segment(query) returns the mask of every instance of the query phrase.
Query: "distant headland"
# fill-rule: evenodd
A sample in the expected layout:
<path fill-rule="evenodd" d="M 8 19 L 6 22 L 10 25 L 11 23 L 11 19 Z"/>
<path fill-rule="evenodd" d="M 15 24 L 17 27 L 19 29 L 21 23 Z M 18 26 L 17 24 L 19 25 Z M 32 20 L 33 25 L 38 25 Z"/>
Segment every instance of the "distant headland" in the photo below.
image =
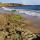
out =
<path fill-rule="evenodd" d="M 23 4 L 11 3 L 1 3 L 0 1 L 0 7 L 4 7 L 15 6 L 25 6 Z"/>

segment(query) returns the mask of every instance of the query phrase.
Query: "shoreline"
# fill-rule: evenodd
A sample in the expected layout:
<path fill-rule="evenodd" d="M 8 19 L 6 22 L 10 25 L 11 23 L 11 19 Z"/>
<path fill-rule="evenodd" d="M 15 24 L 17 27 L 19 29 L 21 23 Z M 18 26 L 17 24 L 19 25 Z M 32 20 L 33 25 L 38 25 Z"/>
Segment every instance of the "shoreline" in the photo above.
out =
<path fill-rule="evenodd" d="M 28 15 L 24 13 L 25 14 L 21 13 L 23 14 L 17 14 L 20 15 L 23 17 L 24 17 L 24 21 L 26 22 L 27 21 L 31 21 L 28 23 L 32 22 L 31 26 L 26 27 L 28 26 L 26 25 L 27 26 L 23 28 L 27 29 L 26 28 L 30 30 L 31 31 L 36 32 L 40 31 L 40 25 L 37 29 L 36 24 L 37 26 L 40 24 L 39 20 L 40 20 L 39 17 L 37 20 L 37 17 L 33 17 Z M 13 13 L 12 11 L 12 13 L 8 11 L 3 10 L 5 11 L 4 12 L 0 12 L 2 14 L 8 14 L 6 13 L 11 14 L 15 14 L 17 13 Z M 39 23 L 37 23 L 38 21 Z M 19 12 L 18 11 L 18 13 L 19 13 Z M 35 25 L 34 26 L 34 24 L 35 24 Z M 38 24 L 38 25 L 37 25 L 37 24 Z"/>
<path fill-rule="evenodd" d="M 26 27 L 22 27 L 26 30 L 27 29 L 35 33 L 36 31 L 36 33 L 40 31 L 40 28 L 37 28 L 36 25 L 34 27 L 33 22 L 35 23 L 33 20 L 25 19 L 24 18 L 23 23 L 28 24 L 24 26 Z M 4 14 L 3 14 L 3 15 L 7 16 Z M 7 15 L 9 15 L 8 13 Z M 1 15 L 2 15 L 2 14 L 1 13 Z M 10 13 L 10 15 L 11 15 L 11 14 Z"/>

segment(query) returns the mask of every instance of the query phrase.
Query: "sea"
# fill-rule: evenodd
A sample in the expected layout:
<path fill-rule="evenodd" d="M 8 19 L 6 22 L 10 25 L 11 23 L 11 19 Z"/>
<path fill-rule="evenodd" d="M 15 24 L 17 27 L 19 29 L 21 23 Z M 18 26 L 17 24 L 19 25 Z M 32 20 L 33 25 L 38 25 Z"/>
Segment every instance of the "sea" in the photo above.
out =
<path fill-rule="evenodd" d="M 34 10 L 39 11 L 40 9 L 40 5 L 27 5 L 23 6 L 16 6 L 12 7 L 14 6 L 8 8 L 14 9 L 12 8 L 16 9 L 20 9 L 29 10 Z"/>
<path fill-rule="evenodd" d="M 6 7 L 2 7 L 1 6 L 0 11 L 3 10 L 22 10 L 31 11 L 29 12 L 25 12 L 25 14 L 37 15 L 40 16 L 40 5 L 26 5 L 24 6 L 14 6 Z M 30 12 L 31 12 L 31 13 L 30 14 Z"/>
<path fill-rule="evenodd" d="M 36 11 L 40 10 L 40 5 L 27 5 L 23 6 L 11 6 L 6 8 L 13 9 L 18 9 L 29 10 L 36 10 Z"/>

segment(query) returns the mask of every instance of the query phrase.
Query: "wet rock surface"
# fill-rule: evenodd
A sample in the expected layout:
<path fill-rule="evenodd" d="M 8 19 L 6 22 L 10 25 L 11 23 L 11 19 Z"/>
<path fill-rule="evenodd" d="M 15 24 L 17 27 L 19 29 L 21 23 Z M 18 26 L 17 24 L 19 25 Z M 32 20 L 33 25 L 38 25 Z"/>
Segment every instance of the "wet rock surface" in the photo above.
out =
<path fill-rule="evenodd" d="M 30 30 L 22 28 L 27 24 L 24 24 L 24 22 L 21 22 L 21 18 L 19 21 L 18 17 L 16 21 L 16 18 L 13 17 L 13 15 L 7 15 L 9 14 L 5 15 L 4 14 L 4 19 L 2 16 L 2 20 L 3 20 L 1 24 L 0 25 L 0 40 L 40 40 L 40 33 L 38 34 L 37 32 L 37 34 L 30 31 Z M 5 22 L 4 20 L 5 18 Z M 15 19 L 15 20 L 14 21 L 14 19 Z"/>
<path fill-rule="evenodd" d="M 2 31 L 0 31 L 0 37 L 2 37 L 2 38 L 0 38 L 1 40 L 32 40 L 33 38 L 36 38 L 36 35 L 31 32 L 27 30 L 27 31 L 25 29 L 19 27 L 16 28 L 16 27 L 14 29 L 13 28 L 10 28 L 6 30 L 6 29 L 4 29 Z M 4 38 L 2 39 L 2 38 Z M 12 26 L 11 26 L 12 27 Z M 7 31 L 8 30 L 8 31 Z"/>

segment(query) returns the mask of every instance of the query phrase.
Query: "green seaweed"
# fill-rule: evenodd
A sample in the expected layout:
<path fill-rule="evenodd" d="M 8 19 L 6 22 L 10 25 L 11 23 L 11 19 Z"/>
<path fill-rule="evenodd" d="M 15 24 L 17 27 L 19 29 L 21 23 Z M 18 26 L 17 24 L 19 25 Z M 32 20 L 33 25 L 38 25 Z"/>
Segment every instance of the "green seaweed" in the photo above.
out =
<path fill-rule="evenodd" d="M 11 12 L 16 12 L 16 10 L 11 10 Z"/>

